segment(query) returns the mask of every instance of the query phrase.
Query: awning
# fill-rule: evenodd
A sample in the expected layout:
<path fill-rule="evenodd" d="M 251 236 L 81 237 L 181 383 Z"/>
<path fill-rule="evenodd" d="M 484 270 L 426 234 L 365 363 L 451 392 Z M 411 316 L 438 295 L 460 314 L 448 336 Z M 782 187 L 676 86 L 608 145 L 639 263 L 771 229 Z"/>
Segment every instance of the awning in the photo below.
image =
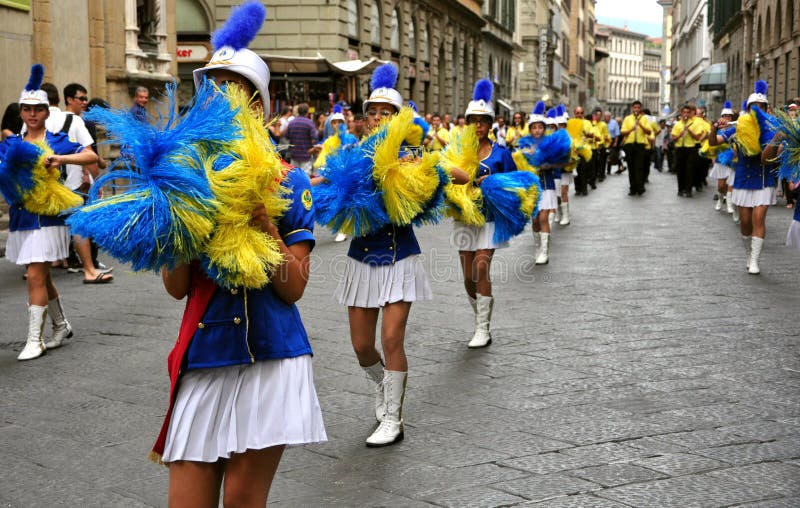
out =
<path fill-rule="evenodd" d="M 270 69 L 271 74 L 275 75 L 288 74 L 328 74 L 332 73 L 342 75 L 351 76 L 371 73 L 375 68 L 385 62 L 373 57 L 366 61 L 356 60 L 349 60 L 337 62 L 332 62 L 318 54 L 318 56 L 312 57 L 273 55 L 261 55 L 262 59 L 266 62 Z"/>
<path fill-rule="evenodd" d="M 726 89 L 727 75 L 727 63 L 716 63 L 707 68 L 700 77 L 699 84 L 699 91 L 710 91 L 719 90 L 723 91 Z"/>
<path fill-rule="evenodd" d="M 510 112 L 513 112 L 514 110 L 511 105 L 507 102 L 501 99 L 497 99 L 497 103 L 504 108 Z"/>

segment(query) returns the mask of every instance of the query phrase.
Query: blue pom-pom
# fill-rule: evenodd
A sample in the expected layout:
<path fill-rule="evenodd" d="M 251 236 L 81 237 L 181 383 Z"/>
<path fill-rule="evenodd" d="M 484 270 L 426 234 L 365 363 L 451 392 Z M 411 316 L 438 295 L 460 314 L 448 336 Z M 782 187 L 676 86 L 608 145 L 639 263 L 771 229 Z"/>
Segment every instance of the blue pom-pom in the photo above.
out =
<path fill-rule="evenodd" d="M 725 101 L 723 107 L 723 109 L 731 109 L 732 107 L 732 105 L 730 101 Z"/>
<path fill-rule="evenodd" d="M 539 167 L 543 164 L 559 164 L 569 162 L 572 142 L 569 134 L 566 130 L 561 129 L 546 137 L 539 144 L 530 161 L 532 166 Z"/>
<path fill-rule="evenodd" d="M 396 85 L 398 77 L 398 68 L 392 63 L 387 63 L 377 68 L 373 73 L 371 80 L 371 89 L 374 90 L 380 88 L 394 88 Z"/>
<path fill-rule="evenodd" d="M 25 87 L 25 91 L 31 91 L 40 90 L 44 75 L 44 69 L 43 65 L 36 63 L 31 68 L 31 72 L 29 80 Z"/>
<path fill-rule="evenodd" d="M 22 201 L 24 194 L 34 188 L 33 169 L 42 153 L 42 149 L 31 143 L 21 141 L 9 143 L 0 163 L 0 191 L 10 206 Z"/>
<path fill-rule="evenodd" d="M 336 114 L 341 114 L 342 112 L 342 108 L 339 104 L 335 104 L 333 108 L 333 113 Z"/>
<path fill-rule="evenodd" d="M 544 102 L 545 101 L 540 101 L 538 102 L 537 102 L 532 111 L 533 116 L 534 115 L 544 115 L 546 110 L 546 106 Z"/>
<path fill-rule="evenodd" d="M 409 100 L 408 105 L 414 112 L 418 112 L 418 108 L 416 104 L 412 101 L 410 101 Z"/>
<path fill-rule="evenodd" d="M 492 82 L 487 79 L 480 79 L 475 85 L 473 95 L 473 100 L 477 101 L 482 100 L 485 102 L 491 102 L 493 94 L 493 86 Z"/>
<path fill-rule="evenodd" d="M 741 106 L 741 110 L 744 111 L 747 109 L 747 99 L 744 99 Z"/>
<path fill-rule="evenodd" d="M 768 85 L 765 81 L 761 80 L 759 80 L 755 82 L 755 84 L 754 89 L 755 93 L 766 95 L 768 92 Z"/>
<path fill-rule="evenodd" d="M 260 30 L 266 16 L 266 8 L 257 0 L 248 0 L 237 8 L 232 9 L 229 17 L 225 24 L 213 33 L 211 42 L 215 50 L 226 46 L 231 47 L 235 50 L 246 48 Z"/>
<path fill-rule="evenodd" d="M 481 188 L 484 198 L 484 204 L 488 214 L 494 219 L 495 229 L 493 239 L 495 243 L 502 243 L 521 233 L 530 220 L 529 216 L 520 209 L 521 202 L 516 190 L 527 190 L 534 186 L 541 187 L 539 178 L 531 172 L 525 171 L 513 171 L 506 173 L 498 173 L 488 176 L 481 184 Z"/>

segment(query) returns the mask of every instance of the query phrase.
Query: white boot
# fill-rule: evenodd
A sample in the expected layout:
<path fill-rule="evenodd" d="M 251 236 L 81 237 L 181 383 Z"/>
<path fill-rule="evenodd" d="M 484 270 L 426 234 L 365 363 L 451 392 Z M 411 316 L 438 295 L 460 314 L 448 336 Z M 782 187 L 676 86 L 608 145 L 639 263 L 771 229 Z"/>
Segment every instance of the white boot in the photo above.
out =
<path fill-rule="evenodd" d="M 477 306 L 477 299 L 474 299 L 468 295 L 467 294 L 469 302 L 473 311 L 473 336 L 478 326 L 478 322 L 477 313 L 478 313 Z"/>
<path fill-rule="evenodd" d="M 748 267 L 748 273 L 753 274 L 760 274 L 760 269 L 758 263 L 764 240 L 763 238 L 752 236 L 751 248 L 750 253 Z"/>
<path fill-rule="evenodd" d="M 540 238 L 541 233 L 535 231 L 533 232 L 534 246 L 534 259 L 537 259 L 539 255 L 541 247 L 541 243 Z"/>
<path fill-rule="evenodd" d="M 562 214 L 562 205 L 559 203 L 554 214 L 552 214 L 554 218 L 554 222 L 556 222 L 560 223 L 561 218 Z"/>
<path fill-rule="evenodd" d="M 16 359 L 21 361 L 33 359 L 38 357 L 45 353 L 45 347 L 42 341 L 42 337 L 45 321 L 47 311 L 47 307 L 34 305 L 29 305 L 28 310 L 29 324 L 29 328 L 27 340 L 25 346 Z"/>
<path fill-rule="evenodd" d="M 745 249 L 746 257 L 747 269 L 749 270 L 750 266 L 751 256 L 751 249 L 752 243 L 751 236 L 746 236 L 742 235 L 741 237 Z"/>
<path fill-rule="evenodd" d="M 562 204 L 561 220 L 560 220 L 558 225 L 565 226 L 570 224 L 570 220 L 569 201 Z"/>
<path fill-rule="evenodd" d="M 362 367 L 366 374 L 368 379 L 375 383 L 375 395 L 374 406 L 375 418 L 379 423 L 383 420 L 385 411 L 384 390 L 383 386 L 384 374 L 383 365 L 382 361 L 379 361 L 374 364 L 366 367 Z"/>
<path fill-rule="evenodd" d="M 407 376 L 407 372 L 385 370 L 383 381 L 385 408 L 385 416 L 375 431 L 366 440 L 367 447 L 381 447 L 390 445 L 403 440 L 404 436 L 402 413 Z"/>
<path fill-rule="evenodd" d="M 54 349 L 60 347 L 64 339 L 73 337 L 73 333 L 71 326 L 64 316 L 63 309 L 59 298 L 58 297 L 49 301 L 48 306 L 48 310 L 53 326 L 53 333 L 52 338 L 44 343 L 47 349 Z"/>
<path fill-rule="evenodd" d="M 552 227 L 555 221 L 555 213 L 552 213 L 552 212 L 548 214 L 548 222 L 551 227 Z"/>
<path fill-rule="evenodd" d="M 536 258 L 535 264 L 540 265 L 549 263 L 550 239 L 550 233 L 540 233 L 541 237 L 541 247 L 538 254 Z"/>
<path fill-rule="evenodd" d="M 467 346 L 472 349 L 482 348 L 491 344 L 492 338 L 490 331 L 490 325 L 493 306 L 493 297 L 477 294 L 477 323 L 475 333 Z"/>
<path fill-rule="evenodd" d="M 732 217 L 735 224 L 739 224 L 740 220 L 739 211 L 738 206 L 734 205 L 733 208 L 733 212 Z"/>
<path fill-rule="evenodd" d="M 726 203 L 727 209 L 727 213 L 732 214 L 734 213 L 735 207 L 732 202 L 731 197 L 732 199 L 732 192 L 728 191 L 725 196 Z"/>
<path fill-rule="evenodd" d="M 717 211 L 721 210 L 724 197 L 724 196 L 721 192 L 717 192 L 717 196 L 718 198 L 715 205 L 714 209 Z"/>

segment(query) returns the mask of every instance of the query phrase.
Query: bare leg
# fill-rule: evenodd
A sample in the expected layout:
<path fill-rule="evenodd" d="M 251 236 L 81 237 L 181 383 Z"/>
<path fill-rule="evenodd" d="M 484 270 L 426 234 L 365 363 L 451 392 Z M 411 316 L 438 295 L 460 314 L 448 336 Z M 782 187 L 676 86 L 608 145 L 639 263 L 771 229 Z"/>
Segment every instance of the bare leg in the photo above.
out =
<path fill-rule="evenodd" d="M 407 321 L 411 306 L 411 302 L 401 302 L 403 301 L 389 304 L 383 307 L 383 312 L 381 334 L 381 339 L 385 360 L 386 370 L 404 372 L 408 371 L 408 364 L 404 349 L 404 340 Z"/>
<path fill-rule="evenodd" d="M 284 448 L 282 445 L 259 450 L 249 450 L 240 454 L 234 454 L 225 464 L 223 504 L 226 508 L 241 507 L 265 507 L 273 479 L 281 459 Z"/>
<path fill-rule="evenodd" d="M 472 251 L 459 251 L 459 253 L 464 280 L 465 290 L 470 298 L 475 299 L 476 297 L 476 288 L 475 279 L 473 273 L 473 265 L 476 253 Z"/>
<path fill-rule="evenodd" d="M 79 256 L 83 267 L 84 275 L 84 280 L 94 280 L 101 275 L 93 263 L 91 252 L 91 244 L 89 240 L 75 235 L 73 239 L 74 248 Z M 100 278 L 103 280 L 109 280 L 113 279 L 113 275 L 109 274 L 105 274 Z"/>
<path fill-rule="evenodd" d="M 348 314 L 352 347 L 361 366 L 370 366 L 380 361 L 380 355 L 375 347 L 377 322 L 379 309 L 374 308 L 348 307 Z"/>
<path fill-rule="evenodd" d="M 475 278 L 476 290 L 477 294 L 484 296 L 492 296 L 492 288 L 490 276 L 491 269 L 491 265 L 494 249 L 484 249 L 476 251 L 473 264 L 473 275 Z M 545 219 L 544 223 L 548 222 Z"/>
<path fill-rule="evenodd" d="M 768 206 L 762 205 L 752 209 L 752 236 L 761 238 L 765 238 L 766 228 L 766 217 Z"/>
<path fill-rule="evenodd" d="M 50 262 L 38 262 L 29 264 L 27 270 L 27 283 L 29 295 L 29 305 L 47 306 L 50 298 L 48 293 L 51 288 L 56 297 L 58 294 L 50 278 Z"/>
<path fill-rule="evenodd" d="M 546 233 L 550 233 L 550 227 L 549 220 L 550 210 L 540 210 L 538 216 L 537 214 L 537 219 L 540 225 L 541 232 Z"/>
<path fill-rule="evenodd" d="M 740 216 L 740 231 L 743 236 L 753 236 L 753 208 L 745 207 L 738 207 Z"/>
<path fill-rule="evenodd" d="M 220 487 L 223 475 L 223 462 L 210 463 L 179 461 L 169 464 L 169 477 L 168 504 L 170 508 L 217 508 L 219 501 Z"/>

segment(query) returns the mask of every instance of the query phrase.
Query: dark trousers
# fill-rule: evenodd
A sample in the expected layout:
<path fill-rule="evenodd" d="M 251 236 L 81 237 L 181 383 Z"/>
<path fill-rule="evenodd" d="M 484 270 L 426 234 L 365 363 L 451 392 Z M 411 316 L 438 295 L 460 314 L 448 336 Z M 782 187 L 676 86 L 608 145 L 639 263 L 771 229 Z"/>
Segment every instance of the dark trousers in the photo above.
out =
<path fill-rule="evenodd" d="M 588 162 L 580 158 L 577 165 L 575 177 L 574 179 L 575 191 L 577 195 L 586 194 L 588 191 L 587 186 L 589 179 L 589 174 L 594 171 L 593 159 Z"/>
<path fill-rule="evenodd" d="M 593 148 L 592 153 L 592 157 L 587 165 L 586 172 L 586 182 L 592 189 L 596 189 L 597 173 L 597 165 L 600 157 L 597 150 Z"/>
<path fill-rule="evenodd" d="M 677 147 L 675 150 L 675 167 L 677 174 L 678 192 L 691 194 L 693 181 L 692 178 L 692 173 L 697 155 L 697 149 L 694 147 Z"/>
<path fill-rule="evenodd" d="M 656 147 L 654 152 L 655 158 L 655 167 L 660 173 L 663 169 L 663 163 L 665 155 L 664 153 L 664 149 L 660 147 Z"/>
<path fill-rule="evenodd" d="M 694 166 L 692 172 L 692 184 L 694 188 L 700 191 L 706 180 L 709 170 L 711 160 L 696 154 Z"/>
<path fill-rule="evenodd" d="M 653 149 L 648 146 L 645 150 L 645 155 L 643 159 L 643 180 L 645 183 L 649 182 L 649 177 L 650 173 L 651 163 L 653 159 Z"/>
<path fill-rule="evenodd" d="M 595 177 L 596 181 L 604 181 L 606 173 L 605 168 L 606 168 L 607 152 L 605 147 L 601 147 L 593 150 L 593 161 L 595 161 Z"/>
<path fill-rule="evenodd" d="M 629 191 L 635 194 L 639 194 L 644 192 L 645 163 L 645 159 L 647 155 L 647 146 L 643 144 L 633 143 L 628 143 L 623 147 L 626 154 L 626 158 L 628 163 Z"/>

